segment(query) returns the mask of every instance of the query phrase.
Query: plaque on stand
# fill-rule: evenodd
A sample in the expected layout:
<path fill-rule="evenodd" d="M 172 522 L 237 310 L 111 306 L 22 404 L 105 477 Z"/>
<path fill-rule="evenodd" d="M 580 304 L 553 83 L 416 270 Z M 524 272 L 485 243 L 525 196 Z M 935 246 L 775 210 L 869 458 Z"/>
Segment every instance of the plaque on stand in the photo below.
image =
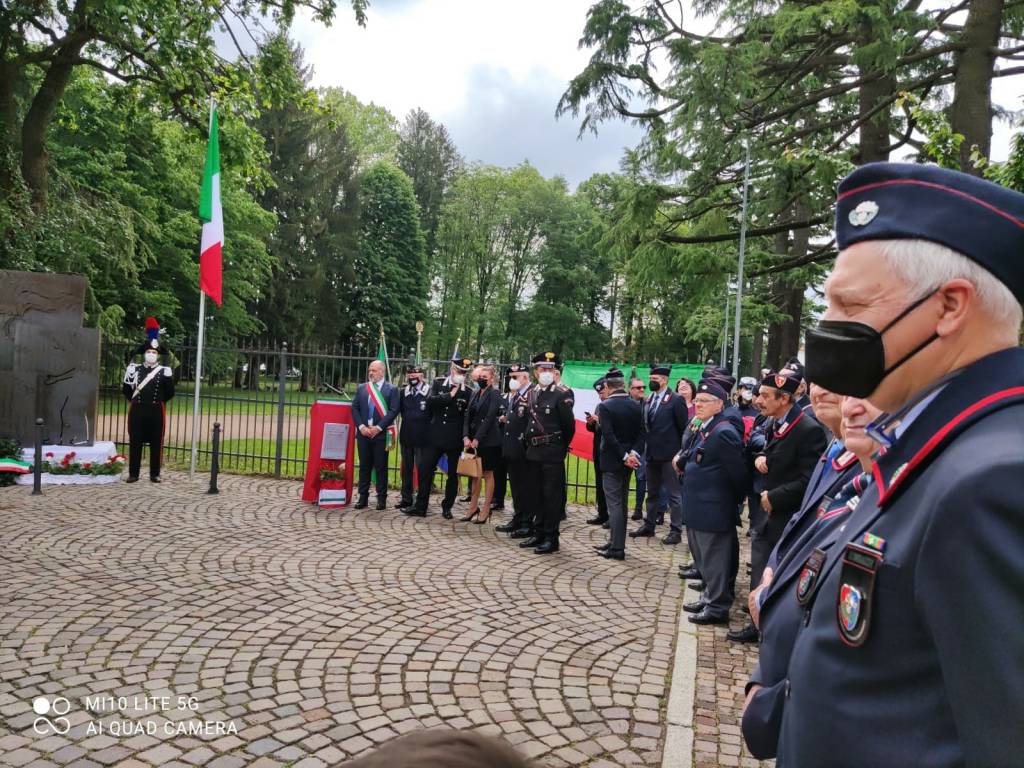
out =
<path fill-rule="evenodd" d="M 347 458 L 350 426 L 348 423 L 334 423 L 328 422 L 323 425 L 323 432 L 320 455 L 320 459 L 343 461 Z"/>

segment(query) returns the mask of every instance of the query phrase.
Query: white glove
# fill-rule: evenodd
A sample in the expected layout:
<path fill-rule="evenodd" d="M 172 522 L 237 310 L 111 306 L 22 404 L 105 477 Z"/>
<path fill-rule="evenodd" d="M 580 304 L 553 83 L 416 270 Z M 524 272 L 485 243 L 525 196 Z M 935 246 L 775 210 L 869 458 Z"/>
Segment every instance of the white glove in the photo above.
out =
<path fill-rule="evenodd" d="M 170 378 L 173 374 L 172 369 L 168 366 L 163 366 L 163 372 L 162 370 L 163 375 Z"/>

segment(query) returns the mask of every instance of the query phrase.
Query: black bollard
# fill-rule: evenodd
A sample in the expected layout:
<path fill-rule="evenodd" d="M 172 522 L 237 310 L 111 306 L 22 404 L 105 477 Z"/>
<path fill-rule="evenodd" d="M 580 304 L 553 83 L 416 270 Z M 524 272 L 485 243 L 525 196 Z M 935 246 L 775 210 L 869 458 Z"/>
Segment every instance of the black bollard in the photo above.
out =
<path fill-rule="evenodd" d="M 211 469 L 210 484 L 207 494 L 218 494 L 219 490 L 217 486 L 217 482 L 219 469 L 219 451 L 221 427 L 220 423 L 214 423 L 213 430 L 213 437 L 211 463 Z"/>
<path fill-rule="evenodd" d="M 44 422 L 42 418 L 35 419 L 35 440 L 34 469 L 33 488 L 32 495 L 42 495 L 41 487 L 43 430 Z"/>

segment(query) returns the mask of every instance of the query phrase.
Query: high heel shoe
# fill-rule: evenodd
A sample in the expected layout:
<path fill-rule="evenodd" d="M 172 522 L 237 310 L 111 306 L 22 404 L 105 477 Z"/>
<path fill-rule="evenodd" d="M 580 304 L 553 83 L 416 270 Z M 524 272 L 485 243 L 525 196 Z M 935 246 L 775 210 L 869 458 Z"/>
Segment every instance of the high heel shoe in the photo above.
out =
<path fill-rule="evenodd" d="M 460 522 L 473 522 L 480 514 L 479 508 L 476 508 L 470 515 L 459 519 Z"/>
<path fill-rule="evenodd" d="M 478 517 L 474 521 L 473 519 L 474 524 L 481 525 L 488 523 L 490 516 L 490 511 L 487 516 L 482 518 Z"/>

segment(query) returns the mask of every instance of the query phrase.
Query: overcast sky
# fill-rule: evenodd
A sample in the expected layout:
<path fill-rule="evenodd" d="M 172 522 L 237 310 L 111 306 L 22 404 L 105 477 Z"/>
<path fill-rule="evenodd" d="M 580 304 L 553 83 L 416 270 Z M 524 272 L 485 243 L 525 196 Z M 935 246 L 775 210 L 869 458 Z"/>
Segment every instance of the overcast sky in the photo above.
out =
<path fill-rule="evenodd" d="M 303 18 L 297 20 L 292 31 L 314 69 L 314 85 L 343 87 L 365 102 L 373 102 L 387 108 L 401 121 L 410 109 L 420 107 L 446 126 L 465 159 L 509 167 L 528 159 L 544 176 L 564 175 L 573 186 L 596 172 L 616 172 L 624 148 L 635 146 L 642 134 L 639 128 L 624 122 L 607 122 L 596 137 L 589 133 L 577 140 L 579 121 L 570 117 L 554 118 L 555 108 L 570 79 L 584 68 L 588 55 L 577 48 L 591 0 L 371 0 L 366 29 L 355 25 L 348 2 L 340 0 L 337 18 L 330 29 Z"/>
<path fill-rule="evenodd" d="M 339 0 L 337 19 L 329 29 L 302 16 L 294 24 L 293 35 L 306 51 L 307 61 L 314 66 L 314 85 L 343 87 L 363 101 L 385 106 L 401 121 L 409 110 L 420 106 L 448 128 L 465 159 L 508 167 L 528 159 L 545 176 L 564 175 L 573 187 L 594 173 L 617 171 L 624 148 L 636 146 L 642 131 L 633 124 L 617 121 L 601 124 L 597 138 L 591 132 L 578 139 L 579 120 L 567 116 L 556 120 L 554 110 L 570 79 L 584 68 L 589 54 L 577 48 L 591 0 L 372 0 L 365 29 L 355 24 L 348 1 Z M 1012 110 L 1021 110 L 1021 78 L 996 79 L 992 93 L 997 104 Z M 1005 121 L 995 122 L 991 157 L 1003 161 L 1008 155 L 1010 129 Z M 697 32 L 708 26 L 706 21 L 691 26 Z"/>

